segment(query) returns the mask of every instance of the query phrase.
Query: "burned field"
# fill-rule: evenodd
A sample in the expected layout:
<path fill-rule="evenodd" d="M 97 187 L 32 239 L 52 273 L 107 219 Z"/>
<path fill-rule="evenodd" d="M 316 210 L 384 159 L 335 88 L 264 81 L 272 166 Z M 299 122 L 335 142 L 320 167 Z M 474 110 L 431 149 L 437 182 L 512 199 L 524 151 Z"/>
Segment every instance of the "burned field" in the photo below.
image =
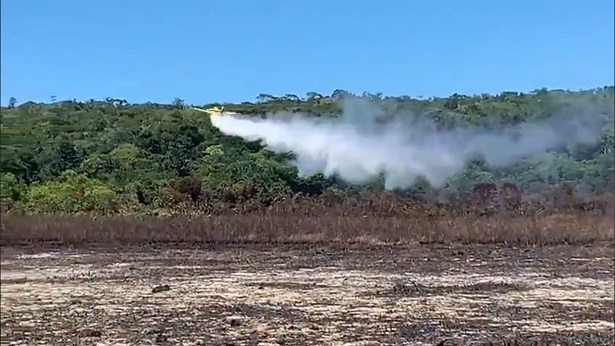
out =
<path fill-rule="evenodd" d="M 4 247 L 2 258 L 2 344 L 33 344 L 254 345 L 335 345 L 506 344 L 613 344 L 613 248 L 604 246 L 566 246 L 516 247 L 491 245 L 341 246 L 332 247 L 279 245 L 203 246 L 182 249 L 138 248 L 110 251 L 103 248 L 55 251 Z"/>
<path fill-rule="evenodd" d="M 263 214 L 156 217 L 152 216 L 78 216 L 5 214 L 2 218 L 1 333 L 3 344 L 150 345 L 570 345 L 612 345 L 614 304 L 613 215 L 604 212 L 541 210 L 532 213 L 456 214 L 418 213 L 392 205 L 393 215 L 361 209 L 347 209 Z"/>

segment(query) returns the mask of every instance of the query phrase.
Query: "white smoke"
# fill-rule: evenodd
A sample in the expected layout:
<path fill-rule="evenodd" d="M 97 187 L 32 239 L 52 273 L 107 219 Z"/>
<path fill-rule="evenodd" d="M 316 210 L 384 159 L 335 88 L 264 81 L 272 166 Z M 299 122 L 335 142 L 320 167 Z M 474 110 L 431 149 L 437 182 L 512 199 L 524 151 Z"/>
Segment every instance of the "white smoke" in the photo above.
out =
<path fill-rule="evenodd" d="M 435 186 L 440 186 L 449 178 L 463 171 L 467 161 L 477 154 L 482 154 L 488 164 L 492 166 L 501 166 L 511 164 L 531 155 L 543 153 L 552 148 L 576 144 L 589 144 L 597 141 L 601 134 L 599 116 L 590 112 L 557 115 L 541 123 L 527 123 L 500 131 L 471 128 L 457 128 L 450 130 L 438 130 L 435 124 L 423 117 L 409 114 L 396 114 L 395 118 L 385 124 L 376 123 L 376 118 L 388 115 L 381 109 L 364 99 L 348 98 L 343 101 L 343 112 L 340 118 L 317 118 L 294 114 L 275 114 L 262 119 L 221 116 L 212 118 L 212 123 L 225 134 L 243 137 L 248 140 L 262 140 L 269 149 L 280 153 L 293 152 L 296 158 L 294 163 L 302 175 L 322 173 L 328 176 L 335 174 L 348 182 L 361 184 L 383 173 L 387 189 L 410 186 L 418 176 L 422 176 Z M 413 119 L 409 125 L 407 119 Z"/>

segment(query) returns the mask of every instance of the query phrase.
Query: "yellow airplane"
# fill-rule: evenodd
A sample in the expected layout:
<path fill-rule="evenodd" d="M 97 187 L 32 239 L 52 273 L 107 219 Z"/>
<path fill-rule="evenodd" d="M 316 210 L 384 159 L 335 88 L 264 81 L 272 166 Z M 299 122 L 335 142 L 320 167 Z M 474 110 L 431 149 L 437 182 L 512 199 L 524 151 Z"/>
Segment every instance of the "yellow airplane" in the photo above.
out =
<path fill-rule="evenodd" d="M 193 109 L 201 112 L 207 113 L 210 117 L 220 116 L 233 115 L 239 114 L 236 112 L 226 112 L 224 111 L 224 107 L 218 107 L 214 106 L 207 109 L 203 109 L 195 107 L 194 106 Z"/>

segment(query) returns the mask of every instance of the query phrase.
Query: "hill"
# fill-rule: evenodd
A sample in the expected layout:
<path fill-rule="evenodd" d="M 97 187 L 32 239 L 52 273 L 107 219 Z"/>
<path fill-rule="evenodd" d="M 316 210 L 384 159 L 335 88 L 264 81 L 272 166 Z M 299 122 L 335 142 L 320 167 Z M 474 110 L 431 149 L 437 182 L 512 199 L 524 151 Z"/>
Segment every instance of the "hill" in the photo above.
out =
<path fill-rule="evenodd" d="M 434 186 L 420 177 L 409 186 L 384 193 L 386 187 L 382 175 L 367 183 L 354 185 L 338 175 L 316 174 L 302 177 L 292 163 L 293 153 L 274 152 L 265 148 L 263 143 L 225 134 L 213 125 L 210 118 L 178 99 L 169 104 L 134 104 L 118 99 L 17 104 L 16 100 L 1 109 L 1 146 L 2 204 L 4 209 L 15 212 L 38 213 L 60 212 L 71 213 L 91 212 L 109 214 L 178 210 L 211 213 L 227 210 L 252 211 L 278 206 L 291 199 L 340 198 L 345 201 L 383 195 L 414 200 L 445 202 L 463 201 L 465 193 L 489 194 L 492 189 L 505 186 L 526 196 L 545 193 L 555 188 L 573 190 L 577 195 L 596 196 L 614 190 L 613 132 L 614 86 L 576 91 L 541 89 L 531 93 L 506 92 L 496 95 L 453 95 L 449 97 L 421 99 L 404 96 L 392 97 L 366 93 L 357 97 L 382 106 L 391 117 L 419 117 L 428 119 L 441 128 L 475 128 L 494 129 L 543 122 L 562 114 L 582 114 L 601 121 L 601 133 L 593 141 L 550 149 L 505 165 L 494 167 L 479 156 L 468 161 L 463 171 L 447 179 L 443 186 Z M 341 89 L 328 96 L 309 92 L 304 98 L 293 95 L 278 96 L 261 94 L 254 103 L 201 105 L 197 107 L 224 106 L 226 110 L 252 117 L 265 117 L 277 112 L 289 117 L 298 113 L 325 119 L 342 115 L 341 100 L 351 95 Z"/>

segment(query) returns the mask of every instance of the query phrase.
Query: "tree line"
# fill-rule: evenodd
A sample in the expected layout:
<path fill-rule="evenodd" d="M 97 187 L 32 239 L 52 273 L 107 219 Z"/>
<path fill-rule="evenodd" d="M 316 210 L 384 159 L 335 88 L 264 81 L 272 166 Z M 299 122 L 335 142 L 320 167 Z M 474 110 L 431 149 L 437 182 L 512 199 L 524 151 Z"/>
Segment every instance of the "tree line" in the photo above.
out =
<path fill-rule="evenodd" d="M 311 91 L 304 96 L 260 94 L 254 102 L 230 104 L 187 105 L 180 97 L 167 104 L 154 103 L 132 104 L 122 99 L 53 101 L 48 103 L 25 102 L 20 104 L 13 97 L 1 111 L 1 200 L 4 211 L 32 213 L 62 212 L 67 213 L 93 212 L 111 214 L 167 209 L 183 204 L 268 207 L 293 196 L 320 196 L 334 190 L 352 194 L 368 191 L 379 193 L 385 189 L 381 178 L 357 187 L 338 178 L 318 174 L 308 177 L 300 177 L 296 168 L 289 163 L 290 154 L 277 154 L 265 149 L 262 143 L 225 135 L 212 125 L 208 116 L 193 110 L 191 106 L 202 108 L 217 106 L 242 114 L 258 116 L 273 112 L 301 112 L 317 117 L 337 117 L 341 112 L 339 100 L 351 94 L 343 90 L 336 90 L 328 96 Z M 600 194 L 614 189 L 614 132 L 606 121 L 601 139 L 592 145 L 576 145 L 528 158 L 506 167 L 492 168 L 479 159 L 468 162 L 465 171 L 450 179 L 445 188 L 436 189 L 419 178 L 411 188 L 391 192 L 409 198 L 456 198 L 480 183 L 513 183 L 526 193 L 541 192 L 548 186 L 566 184 L 586 194 Z M 366 93 L 354 96 L 368 99 L 401 114 L 421 114 L 440 126 L 451 127 L 466 125 L 491 127 L 513 125 L 546 119 L 573 105 L 590 107 L 595 116 L 612 120 L 615 100 L 614 86 L 576 91 L 539 89 L 529 93 L 505 92 L 495 95 L 459 95 L 427 98 Z"/>

